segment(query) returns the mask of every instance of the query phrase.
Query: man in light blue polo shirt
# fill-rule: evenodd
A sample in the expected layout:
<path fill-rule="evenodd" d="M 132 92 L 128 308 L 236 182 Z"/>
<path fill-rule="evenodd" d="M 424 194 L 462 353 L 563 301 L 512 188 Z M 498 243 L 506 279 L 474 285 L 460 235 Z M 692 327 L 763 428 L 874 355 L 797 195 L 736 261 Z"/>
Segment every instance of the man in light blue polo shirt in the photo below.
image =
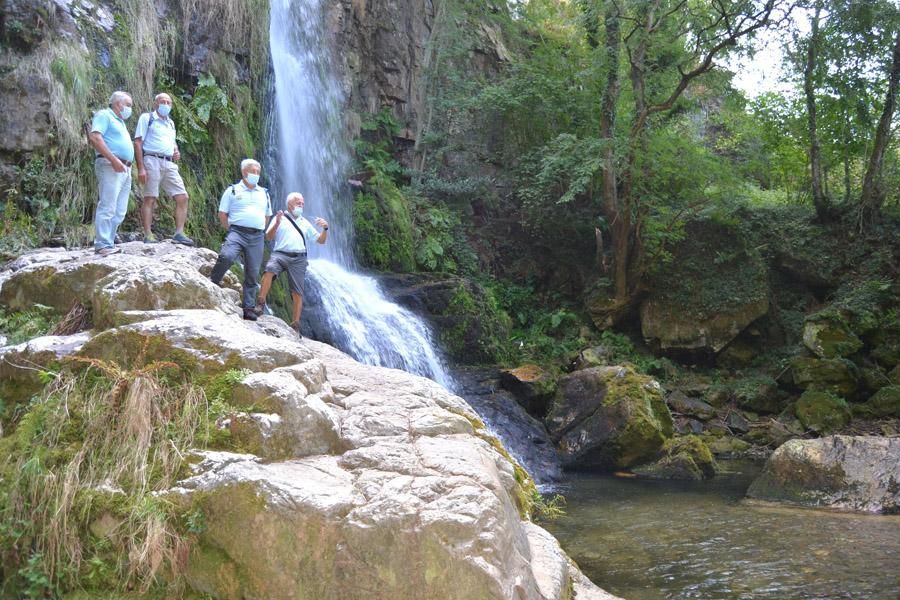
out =
<path fill-rule="evenodd" d="M 227 233 L 216 263 L 213 268 L 210 278 L 212 282 L 218 285 L 231 265 L 242 255 L 244 268 L 243 295 L 243 319 L 254 321 L 258 318 L 253 309 L 261 262 L 263 257 L 264 231 L 272 212 L 268 192 L 258 184 L 261 168 L 260 163 L 252 159 L 245 159 L 241 164 L 242 180 L 226 188 L 221 198 L 218 210 L 218 216 L 221 224 Z"/>
<path fill-rule="evenodd" d="M 108 108 L 96 112 L 93 118 L 89 140 L 96 152 L 95 171 L 98 182 L 98 201 L 94 217 L 95 233 L 94 251 L 102 255 L 112 254 L 119 251 L 113 246 L 117 228 L 125 218 L 131 186 L 131 167 L 134 156 L 134 149 L 125 122 L 131 116 L 132 102 L 130 95 L 122 91 L 116 91 L 111 95 Z"/>
<path fill-rule="evenodd" d="M 304 281 L 308 263 L 308 245 L 314 241 L 323 245 L 327 240 L 329 225 L 323 218 L 316 218 L 316 224 L 323 229 L 319 231 L 303 216 L 304 198 L 300 193 L 294 192 L 287 196 L 286 202 L 287 208 L 286 212 L 278 211 L 266 233 L 266 239 L 274 241 L 274 247 L 264 272 L 258 301 L 255 310 L 257 314 L 262 314 L 266 301 L 266 297 L 273 281 L 281 272 L 286 271 L 293 305 L 291 326 L 300 336 L 300 319 L 302 308 Z"/>

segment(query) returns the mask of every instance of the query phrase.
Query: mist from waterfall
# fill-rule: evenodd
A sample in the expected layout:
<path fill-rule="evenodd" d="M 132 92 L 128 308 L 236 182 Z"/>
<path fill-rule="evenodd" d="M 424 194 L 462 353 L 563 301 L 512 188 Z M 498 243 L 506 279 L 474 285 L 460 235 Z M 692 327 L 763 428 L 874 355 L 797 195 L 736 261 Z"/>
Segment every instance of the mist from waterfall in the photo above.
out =
<path fill-rule="evenodd" d="M 357 273 L 352 254 L 352 195 L 346 183 L 350 165 L 349 154 L 344 146 L 341 119 L 342 95 L 330 57 L 330 44 L 326 34 L 324 0 L 273 0 L 270 7 L 270 48 L 274 74 L 274 117 L 271 121 L 268 141 L 270 162 L 276 171 L 269 174 L 273 203 L 277 209 L 283 207 L 287 192 L 300 191 L 305 199 L 304 215 L 311 221 L 320 216 L 331 224 L 326 245 L 309 244 L 310 263 L 306 285 L 304 322 L 311 313 L 319 318 L 314 329 L 319 338 L 330 342 L 365 363 L 397 368 L 429 377 L 448 387 L 451 382 L 426 324 L 411 312 L 386 299 L 378 284 L 373 278 Z"/>

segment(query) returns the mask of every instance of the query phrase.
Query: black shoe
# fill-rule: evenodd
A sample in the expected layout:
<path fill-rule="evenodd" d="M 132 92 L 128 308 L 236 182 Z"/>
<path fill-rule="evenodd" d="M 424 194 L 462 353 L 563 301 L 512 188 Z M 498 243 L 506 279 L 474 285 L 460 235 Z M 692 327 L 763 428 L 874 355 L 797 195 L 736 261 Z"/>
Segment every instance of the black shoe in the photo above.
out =
<path fill-rule="evenodd" d="M 257 321 L 258 317 L 255 312 L 251 309 L 246 309 L 246 307 L 243 311 L 243 319 L 251 321 Z"/>

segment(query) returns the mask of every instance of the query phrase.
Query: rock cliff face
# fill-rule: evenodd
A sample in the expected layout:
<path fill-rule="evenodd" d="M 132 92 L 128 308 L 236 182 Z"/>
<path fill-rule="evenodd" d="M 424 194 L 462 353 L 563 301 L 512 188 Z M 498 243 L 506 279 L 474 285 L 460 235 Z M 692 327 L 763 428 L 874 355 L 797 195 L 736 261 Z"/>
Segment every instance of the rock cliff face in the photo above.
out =
<path fill-rule="evenodd" d="M 190 475 L 165 493 L 176 502 L 201 510 L 206 522 L 190 552 L 184 576 L 189 588 L 219 598 L 513 598 L 556 599 L 611 598 L 584 579 L 548 533 L 522 517 L 529 511 L 531 490 L 526 476 L 463 400 L 428 380 L 399 371 L 362 365 L 329 346 L 297 338 L 282 321 L 264 316 L 256 325 L 242 321 L 236 311 L 236 291 L 210 286 L 203 273 L 214 259 L 213 253 L 166 244 L 124 244 L 124 254 L 104 258 L 87 251 L 41 251 L 21 257 L 0 274 L 0 302 L 13 311 L 37 296 L 63 311 L 77 301 L 100 315 L 93 330 L 0 349 L 0 360 L 12 375 L 28 380 L 35 368 L 70 355 L 124 364 L 145 353 L 206 375 L 242 368 L 249 373 L 225 395 L 239 411 L 223 424 L 244 453 L 197 450 Z M 16 429 L 15 419 L 6 421 L 7 435 Z"/>

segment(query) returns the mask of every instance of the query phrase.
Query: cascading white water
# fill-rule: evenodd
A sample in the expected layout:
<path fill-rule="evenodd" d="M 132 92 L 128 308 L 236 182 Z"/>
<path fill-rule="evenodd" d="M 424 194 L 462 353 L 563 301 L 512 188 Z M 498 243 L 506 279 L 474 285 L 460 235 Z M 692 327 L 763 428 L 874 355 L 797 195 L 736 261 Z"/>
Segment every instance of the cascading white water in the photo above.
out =
<path fill-rule="evenodd" d="M 283 206 L 287 193 L 299 190 L 305 197 L 304 213 L 311 221 L 320 216 L 331 223 L 327 245 L 310 244 L 310 261 L 304 317 L 309 313 L 318 314 L 319 322 L 316 333 L 363 362 L 398 368 L 429 377 L 448 387 L 451 381 L 432 341 L 428 326 L 413 313 L 387 300 L 375 280 L 355 272 L 351 248 L 352 239 L 351 196 L 345 183 L 349 162 L 341 140 L 341 92 L 329 59 L 329 44 L 325 34 L 323 0 L 272 0 L 270 8 L 270 48 L 274 74 L 274 117 L 269 136 L 269 151 L 275 171 L 270 177 L 275 206 Z"/>

